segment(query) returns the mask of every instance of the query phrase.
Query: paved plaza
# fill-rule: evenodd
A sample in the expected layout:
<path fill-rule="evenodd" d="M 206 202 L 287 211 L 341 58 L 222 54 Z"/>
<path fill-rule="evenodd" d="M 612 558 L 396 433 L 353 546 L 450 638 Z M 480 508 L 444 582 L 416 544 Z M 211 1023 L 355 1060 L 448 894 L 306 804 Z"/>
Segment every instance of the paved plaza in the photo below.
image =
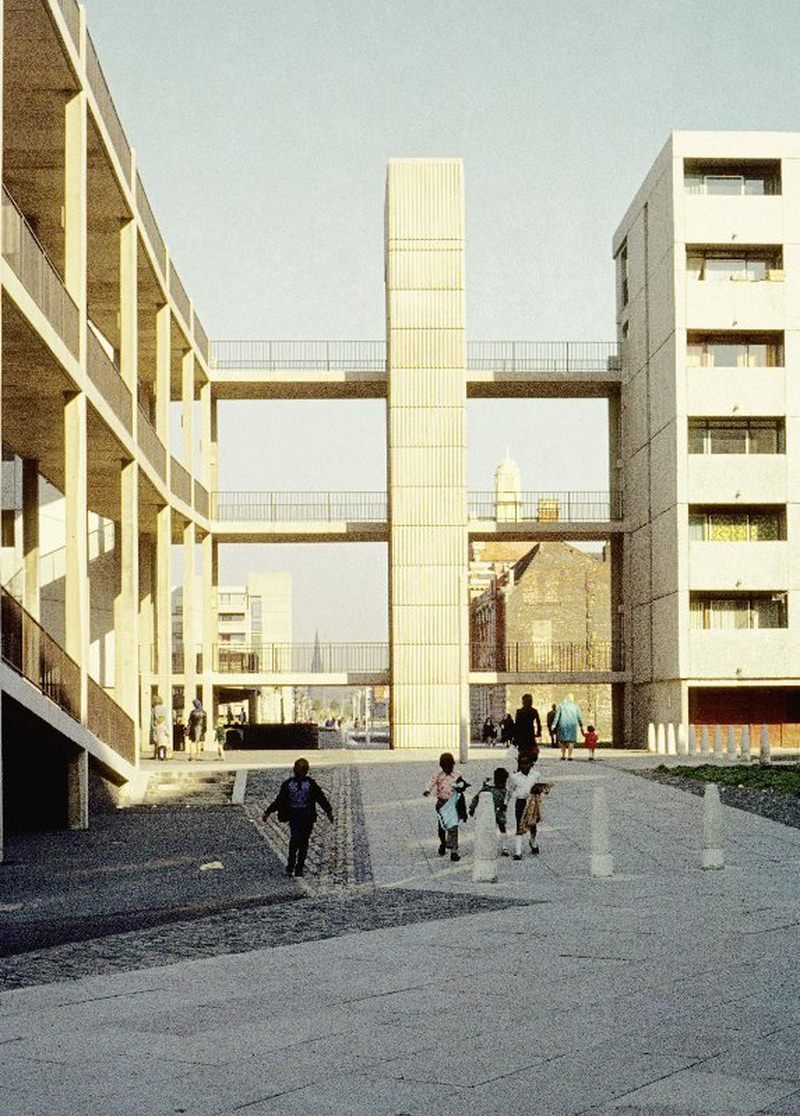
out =
<path fill-rule="evenodd" d="M 0 877 L 0 1114 L 72 1116 L 385 1113 L 698 1114 L 784 1116 L 800 1112 L 798 949 L 800 830 L 724 806 L 726 868 L 700 871 L 703 799 L 630 773 L 656 758 L 605 752 L 598 763 L 561 763 L 548 748 L 541 763 L 555 787 L 546 803 L 539 858 L 499 859 L 496 884 L 472 883 L 472 822 L 462 829 L 462 862 L 438 858 L 433 805 L 420 794 L 435 760 L 413 753 L 326 752 L 312 757 L 313 771 L 333 798 L 336 827 L 321 818 L 303 882 L 283 876 L 283 827 L 260 821 L 263 807 L 288 767 L 288 756 L 232 756 L 230 768 L 250 766 L 242 806 L 143 806 L 98 817 L 88 834 L 50 835 L 13 843 Z M 607 789 L 615 873 L 609 880 L 589 877 L 591 803 L 597 784 Z M 499 749 L 475 749 L 463 770 L 474 787 L 503 759 Z"/>

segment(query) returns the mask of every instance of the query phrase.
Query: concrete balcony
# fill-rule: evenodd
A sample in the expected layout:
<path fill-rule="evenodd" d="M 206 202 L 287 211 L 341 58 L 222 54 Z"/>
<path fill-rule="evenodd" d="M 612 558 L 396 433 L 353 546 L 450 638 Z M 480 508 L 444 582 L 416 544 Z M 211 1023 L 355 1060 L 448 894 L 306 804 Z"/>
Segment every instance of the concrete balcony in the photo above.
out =
<path fill-rule="evenodd" d="M 767 280 L 755 281 L 686 279 L 686 328 L 692 330 L 728 330 L 734 320 L 738 323 L 737 328 L 767 330 L 779 330 L 785 327 L 785 283 L 781 280 Z"/>
<path fill-rule="evenodd" d="M 763 541 L 759 542 L 691 542 L 689 546 L 689 589 L 694 590 L 726 592 L 732 588 L 756 591 L 767 591 L 787 588 L 789 575 L 789 544 L 785 541 Z"/>
<path fill-rule="evenodd" d="M 687 501 L 692 504 L 783 504 L 787 498 L 787 459 L 785 454 L 690 454 L 687 459 Z"/>
<path fill-rule="evenodd" d="M 786 410 L 786 372 L 784 368 L 775 367 L 724 368 L 687 366 L 686 401 L 687 415 L 702 417 L 721 416 L 748 416 L 752 417 L 782 415 Z"/>
<path fill-rule="evenodd" d="M 797 659 L 792 649 L 796 650 L 797 640 L 788 629 L 767 629 L 763 630 L 690 630 L 689 635 L 689 676 L 695 679 L 777 679 L 797 677 Z"/>
<path fill-rule="evenodd" d="M 748 195 L 690 194 L 683 194 L 684 233 L 683 238 L 687 244 L 731 244 L 733 235 L 739 244 L 781 244 L 784 238 L 784 198 L 780 195 Z"/>

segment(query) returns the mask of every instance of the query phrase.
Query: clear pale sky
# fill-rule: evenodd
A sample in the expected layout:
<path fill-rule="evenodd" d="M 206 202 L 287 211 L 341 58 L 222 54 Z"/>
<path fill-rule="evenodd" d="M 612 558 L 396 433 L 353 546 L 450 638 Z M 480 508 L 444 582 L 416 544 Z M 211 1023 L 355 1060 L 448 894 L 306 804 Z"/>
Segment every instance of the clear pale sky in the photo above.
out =
<path fill-rule="evenodd" d="M 467 206 L 467 325 L 470 339 L 610 340 L 615 336 L 611 236 L 648 168 L 673 129 L 800 130 L 800 5 L 794 0 L 489 0 L 281 0 L 86 0 L 88 26 L 170 252 L 211 339 L 383 338 L 383 199 L 385 164 L 393 156 L 459 156 L 464 158 Z M 233 405 L 221 408 L 221 489 L 383 490 L 383 404 L 361 403 Z M 604 406 L 596 403 L 480 402 L 469 403 L 469 487 L 491 490 L 494 468 L 506 449 L 521 466 L 524 489 L 606 488 Z M 294 577 L 295 638 L 335 640 L 385 639 L 385 547 L 273 547 L 221 552 L 222 580 L 241 581 L 247 568 L 291 569 Z"/>

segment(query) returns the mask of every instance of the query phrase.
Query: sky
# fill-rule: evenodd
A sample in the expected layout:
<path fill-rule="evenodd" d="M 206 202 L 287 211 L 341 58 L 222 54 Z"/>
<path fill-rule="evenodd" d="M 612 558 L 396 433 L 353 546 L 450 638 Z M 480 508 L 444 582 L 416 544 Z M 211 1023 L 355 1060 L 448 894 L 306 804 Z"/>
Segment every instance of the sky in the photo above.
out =
<path fill-rule="evenodd" d="M 209 336 L 213 339 L 379 339 L 384 336 L 383 207 L 386 162 L 393 157 L 458 156 L 464 159 L 466 191 L 467 336 L 472 340 L 611 340 L 615 336 L 612 234 L 671 129 L 800 131 L 800 7 L 795 0 L 542 0 L 236 0 L 86 0 L 87 23 L 162 233 Z M 375 401 L 325 403 L 228 404 L 220 408 L 220 489 L 384 490 L 384 405 Z M 588 401 L 471 401 L 467 409 L 469 490 L 492 490 L 494 469 L 506 451 L 520 464 L 524 490 L 607 487 L 605 404 Z M 242 581 L 247 568 L 290 569 L 294 578 L 295 638 L 337 641 L 386 638 L 386 554 L 384 546 L 222 548 L 221 577 L 227 584 Z"/>

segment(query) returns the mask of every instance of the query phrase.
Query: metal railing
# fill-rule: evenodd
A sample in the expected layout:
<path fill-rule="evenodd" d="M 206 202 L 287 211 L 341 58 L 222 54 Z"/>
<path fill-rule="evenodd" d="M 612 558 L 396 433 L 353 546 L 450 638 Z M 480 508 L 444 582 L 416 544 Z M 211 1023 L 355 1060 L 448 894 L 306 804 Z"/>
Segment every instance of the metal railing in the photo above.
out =
<path fill-rule="evenodd" d="M 180 674 L 184 673 L 186 662 L 186 655 L 184 645 L 177 643 L 173 643 L 172 650 L 172 674 Z M 203 665 L 203 658 L 202 647 L 198 645 L 195 651 L 195 673 L 202 673 Z"/>
<path fill-rule="evenodd" d="M 86 38 L 86 68 L 88 80 L 98 106 L 102 118 L 121 166 L 126 182 L 130 185 L 131 165 L 131 150 L 111 95 L 91 37 L 87 31 Z"/>
<path fill-rule="evenodd" d="M 80 29 L 80 19 L 79 6 L 76 0 L 56 0 L 61 11 L 72 41 L 76 51 L 79 49 Z"/>
<path fill-rule="evenodd" d="M 616 342 L 594 342 L 498 341 L 467 341 L 467 368 L 473 370 L 520 372 L 605 372 L 610 368 L 609 359 L 618 357 L 618 347 Z"/>
<path fill-rule="evenodd" d="M 495 492 L 470 493 L 468 499 L 468 513 L 470 518 L 493 520 L 500 522 L 553 522 L 566 523 L 615 521 L 622 519 L 622 507 L 621 494 L 612 494 L 608 492 L 560 491 L 543 491 L 539 492 L 523 492 L 516 496 L 498 500 Z"/>
<path fill-rule="evenodd" d="M 171 488 L 174 494 L 190 506 L 192 503 L 192 478 L 190 474 L 180 462 L 173 456 L 171 456 Z"/>
<path fill-rule="evenodd" d="M 213 646 L 213 670 L 220 673 L 364 673 L 388 671 L 389 649 L 387 643 L 275 643 L 252 646 L 217 644 Z"/>
<path fill-rule="evenodd" d="M 281 369 L 294 370 L 353 370 L 386 371 L 386 347 L 384 341 L 326 341 L 253 341 L 233 340 L 229 341 L 213 341 L 211 345 L 211 364 L 217 370 L 262 370 L 269 371 Z"/>
<path fill-rule="evenodd" d="M 69 295 L 58 272 L 9 193 L 4 186 L 3 191 L 3 222 L 2 245 L 3 255 L 27 291 L 74 356 L 79 354 L 79 313 L 77 307 Z"/>
<path fill-rule="evenodd" d="M 169 262 L 169 291 L 188 328 L 191 314 L 189 298 L 172 261 Z"/>
<path fill-rule="evenodd" d="M 162 479 L 166 481 L 166 450 L 144 411 L 139 406 L 138 421 L 138 444 L 153 467 Z"/>
<path fill-rule="evenodd" d="M 132 431 L 132 394 L 123 380 L 119 371 L 113 363 L 93 331 L 90 328 L 87 332 L 87 369 L 89 377 L 129 433 Z"/>
<path fill-rule="evenodd" d="M 165 268 L 166 248 L 142 182 L 141 176 L 137 172 L 136 179 L 136 203 L 146 233 L 150 243 L 160 271 L 163 275 Z"/>
<path fill-rule="evenodd" d="M 509 642 L 503 648 L 491 643 L 470 643 L 470 669 L 474 671 L 487 671 L 505 673 L 545 673 L 598 672 L 619 671 L 623 669 L 622 645 L 612 642 L 600 642 L 587 644 L 559 642 Z"/>
<path fill-rule="evenodd" d="M 95 680 L 88 677 L 88 695 L 87 726 L 94 735 L 109 746 L 119 755 L 130 763 L 135 763 L 136 756 L 135 743 L 135 729 L 133 720 Z"/>
<path fill-rule="evenodd" d="M 208 492 L 199 481 L 194 480 L 194 507 L 197 512 L 207 518 L 209 514 L 210 500 Z"/>
<path fill-rule="evenodd" d="M 211 496 L 212 518 L 222 521 L 293 522 L 330 522 L 335 521 L 358 522 L 387 522 L 387 497 L 385 492 L 213 492 Z"/>
<path fill-rule="evenodd" d="M 0 642 L 3 660 L 75 720 L 80 720 L 80 700 L 81 680 L 79 667 L 29 613 L 6 590 L 2 589 Z"/>

